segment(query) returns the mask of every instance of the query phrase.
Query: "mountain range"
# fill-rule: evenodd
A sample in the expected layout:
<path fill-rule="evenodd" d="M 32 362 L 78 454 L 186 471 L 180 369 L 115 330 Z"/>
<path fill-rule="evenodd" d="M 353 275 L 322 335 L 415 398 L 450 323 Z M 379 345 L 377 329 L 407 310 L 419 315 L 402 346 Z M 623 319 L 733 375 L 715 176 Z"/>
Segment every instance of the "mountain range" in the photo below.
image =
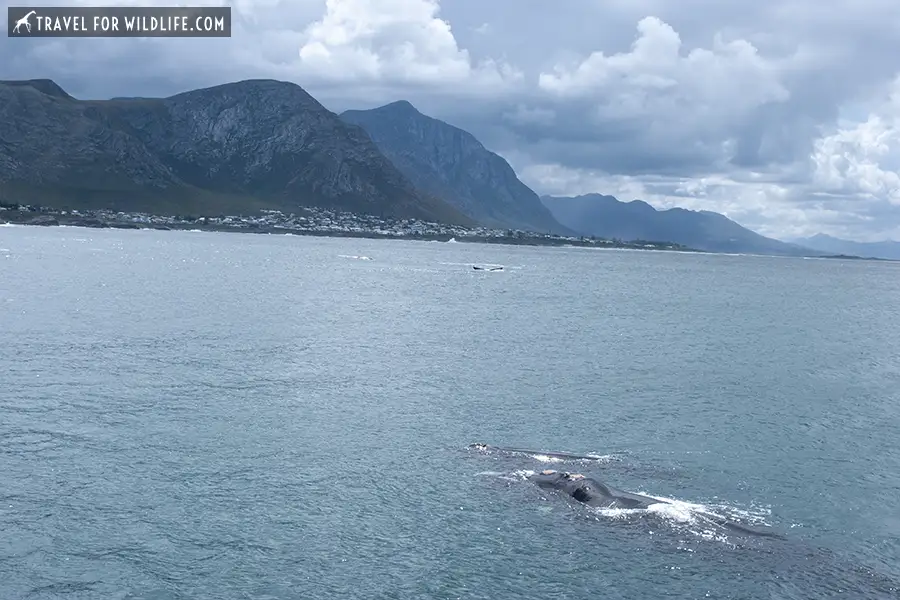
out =
<path fill-rule="evenodd" d="M 471 133 L 422 114 L 407 101 L 399 101 L 371 110 L 350 110 L 341 114 L 341 118 L 364 128 L 379 148 L 416 187 L 443 199 L 468 216 L 487 226 L 563 234 L 575 233 L 561 226 L 542 203 L 538 195 L 519 180 L 511 166 L 500 156 L 487 150 Z"/>
<path fill-rule="evenodd" d="M 0 200 L 13 200 L 64 208 L 103 208 L 171 214 L 249 212 L 262 208 L 291 209 L 309 205 L 394 217 L 411 217 L 467 225 L 476 223 L 442 200 L 419 190 L 381 153 L 362 128 L 341 120 L 297 85 L 269 80 L 242 81 L 156 99 L 141 98 L 100 101 L 77 101 L 50 80 L 0 83 Z"/>
<path fill-rule="evenodd" d="M 727 253 L 745 253 L 792 256 L 816 256 L 824 253 L 762 236 L 740 225 L 721 214 L 708 211 L 693 211 L 681 208 L 658 210 L 645 202 L 638 200 L 623 203 L 612 196 L 596 194 L 589 194 L 573 197 L 561 197 L 543 196 L 542 200 L 559 222 L 586 235 L 610 239 L 674 242 L 705 251 Z"/>
<path fill-rule="evenodd" d="M 833 253 L 883 255 L 891 249 L 867 250 L 836 245 L 821 236 L 791 244 L 759 235 L 717 213 L 679 209 L 657 210 L 643 201 L 621 202 L 611 196 L 540 197 L 519 179 L 509 163 L 466 131 L 421 113 L 406 100 L 375 108 L 334 114 L 296 84 L 271 80 L 246 80 L 187 92 L 164 98 L 120 98 L 92 101 L 75 99 L 51 80 L 0 81 L 0 201 L 35 204 L 56 208 L 108 209 L 178 215 L 250 214 L 264 208 L 291 211 L 311 206 L 398 218 L 418 218 L 442 223 L 528 230 L 536 232 L 677 243 L 706 251 L 811 256 Z"/>
<path fill-rule="evenodd" d="M 794 243 L 813 249 L 832 254 L 854 255 L 861 257 L 900 260 L 900 242 L 890 240 L 877 242 L 858 242 L 841 239 L 823 234 L 818 234 L 814 236 L 790 240 Z"/>

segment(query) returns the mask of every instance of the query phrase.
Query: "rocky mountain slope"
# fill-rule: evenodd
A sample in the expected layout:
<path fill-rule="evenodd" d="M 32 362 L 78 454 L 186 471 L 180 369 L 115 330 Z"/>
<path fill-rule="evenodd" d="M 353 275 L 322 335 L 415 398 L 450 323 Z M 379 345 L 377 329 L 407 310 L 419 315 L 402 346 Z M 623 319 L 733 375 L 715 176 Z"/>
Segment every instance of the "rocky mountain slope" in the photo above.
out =
<path fill-rule="evenodd" d="M 363 127 L 386 156 L 420 189 L 447 201 L 465 214 L 489 226 L 558 233 L 572 233 L 557 222 L 540 200 L 539 196 L 518 179 L 510 165 L 500 156 L 488 150 L 470 133 L 421 113 L 408 102 L 399 101 L 372 110 L 351 110 L 340 114 L 343 120 Z"/>
<path fill-rule="evenodd" d="M 338 118 L 297 85 L 270 80 L 250 80 L 187 92 L 166 98 L 89 101 L 75 100 L 50 80 L 0 83 L 0 199 L 71 208 L 107 208 L 173 214 L 214 214 L 249 212 L 262 207 L 292 210 L 302 206 L 316 206 L 385 216 L 418 218 L 470 226 L 474 221 L 443 201 L 419 190 L 381 153 L 363 129 Z"/>
<path fill-rule="evenodd" d="M 711 252 L 741 253 L 791 256 L 817 256 L 825 253 L 761 236 L 718 213 L 707 211 L 694 211 L 678 208 L 659 210 L 642 201 L 621 202 L 614 197 L 597 194 L 589 194 L 575 197 L 559 197 L 543 196 L 542 200 L 560 222 L 586 235 L 625 240 L 668 241 Z"/>

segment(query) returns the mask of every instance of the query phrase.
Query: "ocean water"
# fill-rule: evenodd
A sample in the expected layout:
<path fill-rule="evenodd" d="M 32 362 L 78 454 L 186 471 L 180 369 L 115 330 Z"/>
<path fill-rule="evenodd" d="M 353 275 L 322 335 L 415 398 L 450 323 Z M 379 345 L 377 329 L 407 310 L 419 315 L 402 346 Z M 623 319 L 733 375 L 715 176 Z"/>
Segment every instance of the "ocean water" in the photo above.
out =
<path fill-rule="evenodd" d="M 887 263 L 209 233 L 0 226 L 0 599 L 48 599 L 591 598 L 878 599 L 900 597 L 900 265 Z M 537 488 L 524 475 L 548 467 L 579 471 L 623 489 L 675 500 L 643 511 L 596 511 Z M 469 451 L 471 442 L 600 455 L 602 460 L 552 464 L 538 455 Z M 784 539 L 737 536 L 707 522 L 704 510 L 784 534 Z M 503 272 L 474 272 L 478 263 L 503 264 Z"/>

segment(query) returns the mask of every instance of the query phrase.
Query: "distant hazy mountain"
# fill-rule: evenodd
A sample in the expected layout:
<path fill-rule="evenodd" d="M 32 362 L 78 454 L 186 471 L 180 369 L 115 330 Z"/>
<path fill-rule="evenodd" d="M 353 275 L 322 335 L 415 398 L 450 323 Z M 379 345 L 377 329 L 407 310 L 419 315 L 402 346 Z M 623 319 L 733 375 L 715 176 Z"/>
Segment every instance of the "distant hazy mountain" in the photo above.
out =
<path fill-rule="evenodd" d="M 510 165 L 500 156 L 488 150 L 470 133 L 421 113 L 407 101 L 399 101 L 375 109 L 345 111 L 340 118 L 364 128 L 379 148 L 417 188 L 442 199 L 470 217 L 488 226 L 558 233 L 570 233 L 557 222 L 536 193 L 519 180 Z"/>
<path fill-rule="evenodd" d="M 694 211 L 678 208 L 659 210 L 642 201 L 621 202 L 614 197 L 597 194 L 589 194 L 575 197 L 541 197 L 543 201 L 560 223 L 581 233 L 609 239 L 659 241 L 673 242 L 701 250 L 716 252 L 796 256 L 815 256 L 823 253 L 796 245 L 765 237 L 743 227 L 721 214 L 707 211 Z"/>
<path fill-rule="evenodd" d="M 894 241 L 887 241 L 868 243 L 849 241 L 822 234 L 818 234 L 812 237 L 793 240 L 794 243 L 832 254 L 856 255 L 861 257 L 900 260 L 900 242 Z"/>
<path fill-rule="evenodd" d="M 378 149 L 363 129 L 340 119 L 297 85 L 271 80 L 249 80 L 186 92 L 167 98 L 139 98 L 98 101 L 77 101 L 50 80 L 0 82 L 0 199 L 65 208 L 105 208 L 166 214 L 233 214 L 263 208 L 290 210 L 306 205 L 395 217 L 412 217 L 470 225 L 474 222 L 444 201 L 416 189 Z"/>

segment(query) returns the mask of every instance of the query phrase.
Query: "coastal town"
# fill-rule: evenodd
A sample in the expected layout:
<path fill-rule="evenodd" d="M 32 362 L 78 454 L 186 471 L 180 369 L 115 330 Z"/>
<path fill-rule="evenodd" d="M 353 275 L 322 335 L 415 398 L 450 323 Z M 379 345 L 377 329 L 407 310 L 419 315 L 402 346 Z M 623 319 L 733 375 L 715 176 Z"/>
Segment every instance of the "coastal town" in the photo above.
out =
<path fill-rule="evenodd" d="M 262 210 L 257 215 L 205 216 L 163 215 L 107 210 L 65 210 L 24 204 L 0 203 L 0 223 L 46 226 L 74 226 L 100 228 L 223 231 L 255 233 L 448 241 L 525 245 L 578 246 L 656 250 L 671 250 L 688 251 L 692 249 L 673 243 L 654 241 L 626 241 L 577 236 L 564 236 L 513 229 L 471 228 L 413 219 L 400 219 L 336 211 L 306 206 L 297 213 L 286 214 L 276 210 Z"/>

